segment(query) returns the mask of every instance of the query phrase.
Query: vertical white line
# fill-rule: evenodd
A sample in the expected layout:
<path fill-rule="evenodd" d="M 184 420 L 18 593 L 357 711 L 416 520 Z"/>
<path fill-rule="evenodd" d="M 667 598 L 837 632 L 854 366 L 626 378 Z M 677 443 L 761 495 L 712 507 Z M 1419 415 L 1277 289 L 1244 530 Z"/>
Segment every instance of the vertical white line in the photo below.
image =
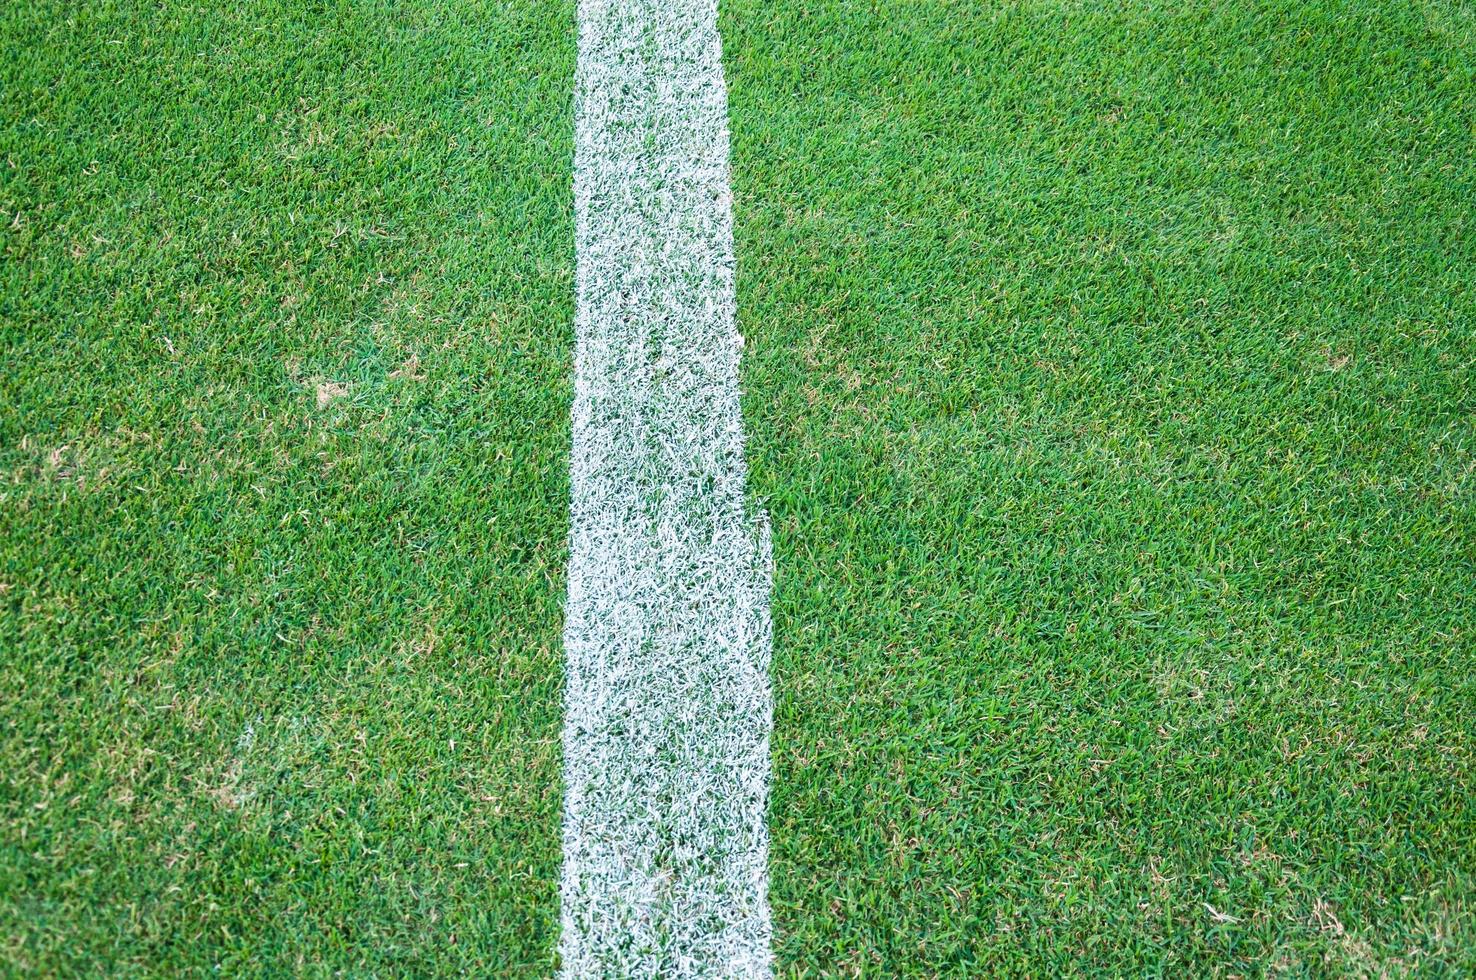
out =
<path fill-rule="evenodd" d="M 767 976 L 771 972 L 765 813 L 769 779 L 770 552 L 766 520 L 745 507 L 745 469 L 739 400 L 728 132 L 716 0 L 579 0 L 575 111 L 576 339 L 571 471 L 571 534 L 565 633 L 566 673 L 561 961 L 564 976 Z"/>

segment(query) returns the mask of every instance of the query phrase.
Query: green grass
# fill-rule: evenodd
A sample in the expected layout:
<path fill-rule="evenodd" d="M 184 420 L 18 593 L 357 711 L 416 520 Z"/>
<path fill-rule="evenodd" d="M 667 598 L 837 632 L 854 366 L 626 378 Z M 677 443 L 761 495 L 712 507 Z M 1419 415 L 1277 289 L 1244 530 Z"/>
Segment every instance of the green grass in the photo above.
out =
<path fill-rule="evenodd" d="M 772 515 L 777 563 L 772 885 L 780 972 L 896 974 L 1462 974 L 1476 971 L 1476 396 L 1476 14 L 1468 3 L 724 2 L 752 482 Z M 560 632 L 572 304 L 571 115 L 574 4 L 67 4 L 49 0 L 0 8 L 0 964 L 29 972 L 550 972 L 557 927 Z"/>
<path fill-rule="evenodd" d="M 1150 973 L 1476 969 L 1476 820 L 1471 811 L 1475 719 L 1476 487 L 1476 299 L 1473 23 L 1470 10 L 1390 4 L 791 4 L 727 5 L 747 393 L 757 491 L 769 499 L 777 541 L 774 890 L 781 962 L 797 969 Z"/>
<path fill-rule="evenodd" d="M 573 62 L 572 5 L 143 5 L 8 5 L 4 12 L 4 387 L 0 420 L 5 526 L 0 536 L 3 832 L 0 854 L 0 931 L 11 968 L 42 971 L 279 972 L 303 963 L 368 972 L 541 970 L 550 960 L 557 913 L 561 579 L 567 520 L 567 423 L 572 305 L 569 86 Z"/>

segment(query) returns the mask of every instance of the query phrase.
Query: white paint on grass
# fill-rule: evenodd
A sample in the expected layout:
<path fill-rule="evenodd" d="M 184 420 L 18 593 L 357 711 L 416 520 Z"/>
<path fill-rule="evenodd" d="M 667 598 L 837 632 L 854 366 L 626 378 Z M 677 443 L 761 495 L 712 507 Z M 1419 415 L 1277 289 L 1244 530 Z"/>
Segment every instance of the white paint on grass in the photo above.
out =
<path fill-rule="evenodd" d="M 578 0 L 579 48 L 575 98 L 576 340 L 571 469 L 572 517 L 565 641 L 567 663 L 561 957 L 564 976 L 767 976 L 771 971 L 765 814 L 769 777 L 770 552 L 766 520 L 745 507 L 745 470 L 739 396 L 728 134 L 715 0 Z"/>

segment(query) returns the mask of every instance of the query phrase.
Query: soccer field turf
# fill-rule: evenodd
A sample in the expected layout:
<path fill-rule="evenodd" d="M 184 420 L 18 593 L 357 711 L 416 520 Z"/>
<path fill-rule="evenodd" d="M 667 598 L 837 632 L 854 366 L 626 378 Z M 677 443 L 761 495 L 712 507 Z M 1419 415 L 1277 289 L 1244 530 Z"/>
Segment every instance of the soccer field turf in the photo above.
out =
<path fill-rule="evenodd" d="M 1462 975 L 1476 971 L 1476 227 L 1476 13 L 1469 2 L 1016 3 L 723 0 L 720 22 L 728 96 L 749 492 L 770 516 L 774 557 L 769 887 L 777 974 Z M 0 972 L 56 973 L 552 973 L 558 948 L 563 688 L 575 263 L 572 184 L 575 5 L 571 1 L 199 4 L 38 0 L 0 8 Z"/>

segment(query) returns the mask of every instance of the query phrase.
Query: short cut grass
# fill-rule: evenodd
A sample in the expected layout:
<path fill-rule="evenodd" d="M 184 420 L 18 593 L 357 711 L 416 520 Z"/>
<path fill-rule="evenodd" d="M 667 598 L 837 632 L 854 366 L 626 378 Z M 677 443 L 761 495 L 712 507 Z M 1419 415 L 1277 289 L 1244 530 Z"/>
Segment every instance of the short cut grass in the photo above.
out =
<path fill-rule="evenodd" d="M 572 3 L 68 3 L 40 1 L 0 8 L 0 191 L 3 393 L 0 397 L 0 934 L 10 970 L 66 974 L 298 972 L 547 974 L 557 929 L 562 566 L 565 545 L 572 284 L 569 102 L 574 50 Z"/>
<path fill-rule="evenodd" d="M 1476 15 L 1458 0 L 1234 3 L 724 0 L 722 16 L 732 133 L 743 381 L 752 483 L 773 519 L 775 732 L 770 867 L 780 974 L 1468 974 L 1476 971 L 1476 817 L 1471 810 L 1476 691 L 1476 293 Z M 36 2 L 0 6 L 0 963 L 13 973 L 551 972 L 557 943 L 560 708 L 572 302 L 572 3 Z"/>
<path fill-rule="evenodd" d="M 773 895 L 779 962 L 797 972 L 1167 975 L 1476 971 L 1476 711 L 1476 292 L 1476 23 L 1469 4 L 1336 2 L 1158 3 L 729 3 L 725 7 L 752 486 L 769 504 L 776 550 Z"/>

